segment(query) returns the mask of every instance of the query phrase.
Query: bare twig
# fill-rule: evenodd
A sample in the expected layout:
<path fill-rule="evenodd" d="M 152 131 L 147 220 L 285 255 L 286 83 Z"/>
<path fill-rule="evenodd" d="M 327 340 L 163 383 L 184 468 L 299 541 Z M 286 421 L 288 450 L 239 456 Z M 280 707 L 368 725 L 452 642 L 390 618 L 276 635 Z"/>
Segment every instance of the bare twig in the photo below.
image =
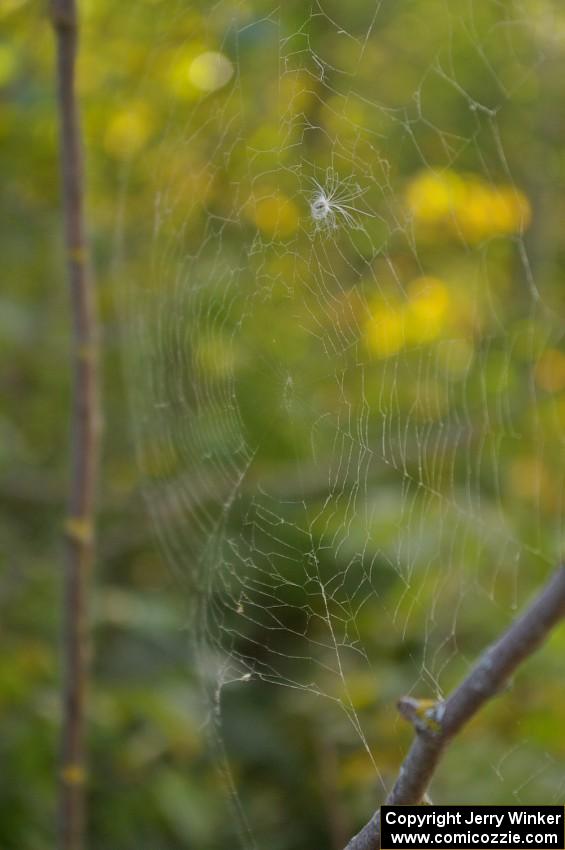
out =
<path fill-rule="evenodd" d="M 95 484 L 98 461 L 99 421 L 96 309 L 92 281 L 89 273 L 84 208 L 84 183 L 80 133 L 75 86 L 75 66 L 78 36 L 76 0 L 53 0 L 51 10 L 52 22 L 56 37 L 58 81 L 58 103 L 60 126 L 60 157 L 66 245 L 73 332 L 72 364 L 74 373 L 72 418 L 71 479 L 66 530 L 66 569 L 64 582 L 63 643 L 64 668 L 59 815 L 60 843 L 62 850 L 80 850 L 83 844 L 84 822 L 85 745 L 85 693 L 87 681 L 89 642 L 87 610 L 87 587 L 93 559 L 93 547 Z"/>
<path fill-rule="evenodd" d="M 467 677 L 435 713 L 432 725 L 426 730 L 424 726 L 415 729 L 417 733 L 395 783 L 385 802 L 389 805 L 415 805 L 421 802 L 446 745 L 490 698 L 499 693 L 504 684 L 524 659 L 534 652 L 548 636 L 555 625 L 565 617 L 565 567 L 561 566 L 555 573 L 543 591 L 497 642 L 487 649 Z M 360 832 L 349 841 L 346 850 L 378 850 L 380 846 L 380 810 L 378 810 Z"/>

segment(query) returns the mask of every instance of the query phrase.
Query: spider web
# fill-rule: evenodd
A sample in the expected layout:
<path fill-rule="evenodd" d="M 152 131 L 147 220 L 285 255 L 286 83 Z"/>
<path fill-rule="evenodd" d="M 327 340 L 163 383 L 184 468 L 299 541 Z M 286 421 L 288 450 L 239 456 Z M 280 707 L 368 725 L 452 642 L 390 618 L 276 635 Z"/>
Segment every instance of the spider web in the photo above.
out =
<path fill-rule="evenodd" d="M 551 82 L 565 21 L 555 4 L 532 2 L 338 2 L 287 3 L 231 2 L 168 6 L 137 102 L 160 94 L 157 127 L 141 156 L 130 164 L 125 218 L 150 220 L 152 232 L 126 263 L 126 367 L 144 488 L 165 557 L 177 574 L 190 605 L 196 660 L 210 704 L 210 722 L 241 823 L 242 846 L 285 846 L 280 823 L 267 823 L 252 768 L 269 761 L 269 748 L 246 768 L 233 718 L 246 711 L 261 733 L 261 713 L 304 722 L 336 756 L 338 793 L 360 824 L 387 792 L 410 732 L 396 716 L 393 702 L 403 694 L 442 697 L 556 563 L 562 538 L 564 365 L 558 279 L 557 200 L 551 186 L 560 166 L 550 118 L 558 94 Z M 564 771 L 538 728 L 551 713 L 543 698 L 529 700 L 539 725 L 524 729 L 519 712 L 536 678 L 485 713 L 500 730 L 494 738 L 486 720 L 480 734 L 447 758 L 438 790 L 442 801 L 554 802 L 563 794 Z M 154 208 L 135 215 L 135 180 L 152 185 Z M 555 668 L 549 662 L 548 694 L 557 693 Z M 315 784 L 319 764 L 304 781 L 305 795 Z M 480 791 L 469 789 L 472 770 L 481 774 Z"/>

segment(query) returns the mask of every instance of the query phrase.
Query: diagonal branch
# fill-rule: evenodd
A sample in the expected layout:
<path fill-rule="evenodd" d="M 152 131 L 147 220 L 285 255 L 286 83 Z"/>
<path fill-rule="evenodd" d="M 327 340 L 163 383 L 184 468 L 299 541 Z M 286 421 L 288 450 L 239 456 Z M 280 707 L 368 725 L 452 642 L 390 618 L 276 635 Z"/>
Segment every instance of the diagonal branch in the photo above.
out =
<path fill-rule="evenodd" d="M 441 706 L 441 711 L 436 713 L 434 721 L 436 731 L 422 727 L 418 731 L 393 787 L 386 800 L 387 805 L 415 805 L 421 802 L 445 748 L 451 740 L 487 701 L 498 693 L 522 661 L 535 651 L 565 615 L 565 566 L 560 566 L 546 586 L 530 606 L 509 628 L 500 639 L 485 651 L 467 677 Z M 380 810 L 377 810 L 359 833 L 350 840 L 345 850 L 380 850 Z"/>
<path fill-rule="evenodd" d="M 84 180 L 78 110 L 75 88 L 75 71 L 78 35 L 76 0 L 52 0 L 51 14 L 57 49 L 57 87 L 60 128 L 60 163 L 73 338 L 72 363 L 74 376 L 71 421 L 71 475 L 66 532 L 66 567 L 64 581 L 64 600 L 62 646 L 63 656 L 63 691 L 59 812 L 60 844 L 62 850 L 82 850 L 84 828 L 84 785 L 85 693 L 87 684 L 89 639 L 87 608 L 89 574 L 92 566 L 96 475 L 97 471 L 100 417 L 99 410 L 97 352 L 98 343 L 96 308 L 92 280 L 89 273 L 84 207 Z"/>

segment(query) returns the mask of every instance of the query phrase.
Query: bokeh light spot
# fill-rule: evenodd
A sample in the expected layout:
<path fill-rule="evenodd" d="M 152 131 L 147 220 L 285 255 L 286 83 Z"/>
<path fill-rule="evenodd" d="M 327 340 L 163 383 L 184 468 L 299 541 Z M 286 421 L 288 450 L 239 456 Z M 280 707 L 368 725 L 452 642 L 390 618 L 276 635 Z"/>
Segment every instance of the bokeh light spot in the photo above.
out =
<path fill-rule="evenodd" d="M 212 92 L 221 88 L 227 84 L 233 76 L 234 70 L 232 63 L 224 54 L 212 51 L 207 51 L 197 56 L 192 62 L 189 69 L 189 79 L 193 86 L 199 90 L 205 92 Z"/>

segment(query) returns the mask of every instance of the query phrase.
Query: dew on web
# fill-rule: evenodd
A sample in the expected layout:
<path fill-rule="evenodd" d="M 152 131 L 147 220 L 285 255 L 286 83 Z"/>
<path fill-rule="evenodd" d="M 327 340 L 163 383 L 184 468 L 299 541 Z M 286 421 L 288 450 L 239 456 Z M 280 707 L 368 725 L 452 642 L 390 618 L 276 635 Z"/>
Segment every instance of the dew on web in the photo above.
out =
<path fill-rule="evenodd" d="M 332 740 L 344 799 L 383 795 L 398 770 L 406 730 L 393 707 L 402 694 L 443 698 L 552 567 L 563 539 L 565 358 L 555 268 L 542 252 L 553 250 L 547 218 L 558 208 L 538 168 L 524 162 L 521 147 L 534 151 L 531 111 L 548 52 L 558 50 L 544 14 L 531 2 L 443 4 L 392 4 L 283 4 L 221 0 L 212 13 L 194 13 L 183 36 L 182 14 L 157 47 L 159 70 L 173 79 L 158 139 L 140 167 L 154 186 L 153 236 L 136 262 L 124 259 L 127 374 L 144 488 L 164 555 L 182 584 L 192 611 L 190 625 L 218 751 L 242 827 L 242 845 L 268 846 L 267 828 L 255 822 L 253 773 L 236 742 L 244 700 L 262 705 L 264 724 L 302 730 L 309 740 Z M 548 786 L 563 788 L 563 769 L 548 755 L 539 726 L 528 736 L 515 715 L 525 684 L 490 708 L 500 739 L 481 721 L 482 740 L 464 744 L 432 796 L 449 802 L 465 800 L 472 771 L 481 771 L 481 800 L 539 802 Z M 257 754 L 265 786 L 277 784 Z M 188 74 L 176 73 L 185 51 Z M 196 62 L 193 50 L 212 44 Z"/>

